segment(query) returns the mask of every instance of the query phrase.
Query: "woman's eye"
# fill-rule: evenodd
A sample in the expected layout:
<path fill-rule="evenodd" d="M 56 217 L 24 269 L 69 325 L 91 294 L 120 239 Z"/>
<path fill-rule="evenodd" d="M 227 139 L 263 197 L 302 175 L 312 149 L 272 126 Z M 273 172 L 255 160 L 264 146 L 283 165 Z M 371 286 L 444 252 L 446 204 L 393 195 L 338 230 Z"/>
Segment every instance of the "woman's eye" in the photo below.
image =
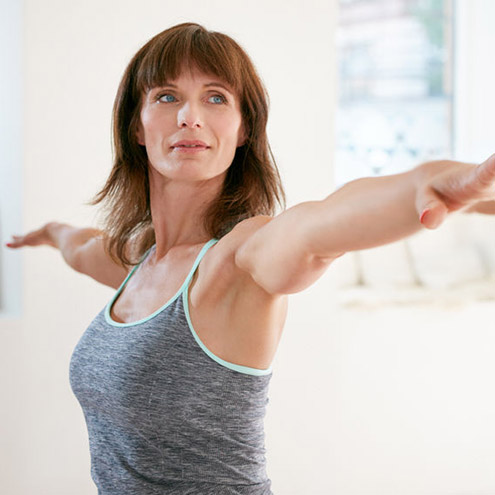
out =
<path fill-rule="evenodd" d="M 176 101 L 176 99 L 174 95 L 167 93 L 158 96 L 157 99 L 158 101 L 166 103 L 171 103 Z M 226 103 L 227 101 L 225 97 L 223 95 L 217 94 L 218 95 L 213 95 L 208 98 L 208 101 L 215 104 L 219 104 Z"/>
<path fill-rule="evenodd" d="M 169 94 L 163 94 L 158 97 L 158 100 L 161 101 L 168 103 L 169 102 L 173 102 L 175 98 L 173 95 Z"/>
<path fill-rule="evenodd" d="M 209 98 L 211 100 L 213 100 L 213 103 L 218 104 L 225 103 L 226 101 L 225 97 L 224 97 L 221 95 L 214 95 Z"/>

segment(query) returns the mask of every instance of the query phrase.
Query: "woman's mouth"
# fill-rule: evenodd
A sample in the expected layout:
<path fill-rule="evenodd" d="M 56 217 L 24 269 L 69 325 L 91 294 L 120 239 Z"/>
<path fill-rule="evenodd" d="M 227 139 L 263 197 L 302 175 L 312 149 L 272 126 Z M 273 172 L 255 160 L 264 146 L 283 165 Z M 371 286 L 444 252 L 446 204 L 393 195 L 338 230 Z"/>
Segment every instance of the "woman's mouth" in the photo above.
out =
<path fill-rule="evenodd" d="M 197 153 L 209 149 L 209 147 L 207 146 L 195 145 L 182 145 L 178 146 L 174 146 L 173 149 L 174 151 L 182 153 Z"/>
<path fill-rule="evenodd" d="M 172 145 L 173 150 L 182 153 L 197 153 L 209 149 L 209 146 L 205 142 L 197 140 L 182 140 L 177 142 Z"/>

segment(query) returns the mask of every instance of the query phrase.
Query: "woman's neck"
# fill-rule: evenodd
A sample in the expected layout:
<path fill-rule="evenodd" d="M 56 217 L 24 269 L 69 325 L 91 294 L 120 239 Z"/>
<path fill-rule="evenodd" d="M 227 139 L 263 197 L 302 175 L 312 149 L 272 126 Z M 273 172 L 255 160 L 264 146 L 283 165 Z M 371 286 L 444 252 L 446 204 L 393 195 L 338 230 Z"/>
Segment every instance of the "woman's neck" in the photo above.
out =
<path fill-rule="evenodd" d="M 171 181 L 161 176 L 155 179 L 155 174 L 150 174 L 150 203 L 152 220 L 155 232 L 156 244 L 156 258 L 160 260 L 172 247 L 183 246 L 191 246 L 207 242 L 211 237 L 206 230 L 203 224 L 204 215 L 211 202 L 219 195 L 223 182 L 223 177 L 212 179 L 208 181 L 186 182 Z"/>

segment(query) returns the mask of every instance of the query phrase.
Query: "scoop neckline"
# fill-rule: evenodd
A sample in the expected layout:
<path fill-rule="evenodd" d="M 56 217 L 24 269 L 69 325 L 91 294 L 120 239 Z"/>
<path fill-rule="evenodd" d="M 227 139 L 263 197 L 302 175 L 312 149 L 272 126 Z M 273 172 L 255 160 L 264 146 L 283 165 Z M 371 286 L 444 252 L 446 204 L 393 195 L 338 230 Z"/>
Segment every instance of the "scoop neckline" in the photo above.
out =
<path fill-rule="evenodd" d="M 196 257 L 190 270 L 184 281 L 176 293 L 163 305 L 151 314 L 139 320 L 131 322 L 116 322 L 111 316 L 111 310 L 116 300 L 133 274 L 148 256 L 150 252 L 156 245 L 156 243 L 148 249 L 139 263 L 132 269 L 114 295 L 106 305 L 104 313 L 105 319 L 108 324 L 115 327 L 130 327 L 139 325 L 157 316 L 176 300 L 188 286 L 201 260 L 208 249 L 218 241 L 215 237 L 206 242 Z"/>

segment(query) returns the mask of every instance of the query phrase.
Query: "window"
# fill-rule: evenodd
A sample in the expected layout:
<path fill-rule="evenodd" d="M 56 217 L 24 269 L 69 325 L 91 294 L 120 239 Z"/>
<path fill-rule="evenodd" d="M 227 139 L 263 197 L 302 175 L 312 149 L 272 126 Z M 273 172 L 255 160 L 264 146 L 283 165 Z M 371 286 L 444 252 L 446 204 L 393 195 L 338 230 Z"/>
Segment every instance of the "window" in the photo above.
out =
<path fill-rule="evenodd" d="M 441 158 L 480 162 L 493 153 L 492 125 L 490 121 L 495 103 L 491 88 L 495 80 L 491 50 L 494 42 L 493 27 L 495 4 L 492 0 L 480 0 L 476 2 L 445 0 L 339 0 L 340 12 L 338 27 L 338 91 L 336 169 L 336 184 L 340 185 L 358 177 L 396 173 L 410 168 L 424 161 Z M 450 219 L 439 231 L 424 231 L 408 239 L 378 248 L 351 253 L 341 271 L 340 286 L 350 289 L 342 292 L 342 301 L 365 304 L 371 300 L 392 304 L 430 301 L 433 289 L 464 303 L 467 299 L 494 300 L 495 263 L 493 218 L 470 217 L 460 214 Z"/>
<path fill-rule="evenodd" d="M 426 160 L 449 157 L 452 153 L 452 71 L 453 50 L 452 35 L 453 29 L 452 0 L 339 0 L 340 11 L 337 38 L 339 60 L 337 130 L 336 182 L 340 185 L 358 177 L 396 173 L 410 168 Z"/>

